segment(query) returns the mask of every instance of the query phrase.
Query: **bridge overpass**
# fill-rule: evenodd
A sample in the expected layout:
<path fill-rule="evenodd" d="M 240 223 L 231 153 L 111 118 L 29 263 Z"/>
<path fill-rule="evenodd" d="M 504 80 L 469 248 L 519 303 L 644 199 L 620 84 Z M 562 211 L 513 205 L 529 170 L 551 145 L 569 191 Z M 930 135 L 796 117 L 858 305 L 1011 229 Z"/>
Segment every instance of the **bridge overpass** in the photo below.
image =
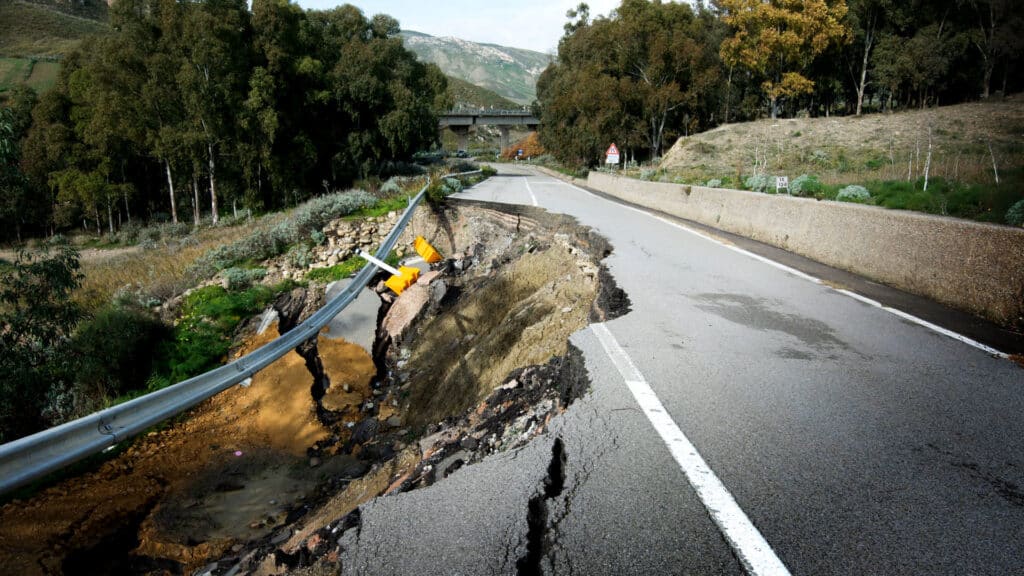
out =
<path fill-rule="evenodd" d="M 439 117 L 439 129 L 448 128 L 454 132 L 458 138 L 458 147 L 463 150 L 467 149 L 470 129 L 475 126 L 489 125 L 498 127 L 501 135 L 499 146 L 503 149 L 511 145 L 509 134 L 512 127 L 523 127 L 534 131 L 539 124 L 539 120 L 529 109 L 517 109 L 511 110 L 491 109 L 461 108 L 449 111 Z"/>

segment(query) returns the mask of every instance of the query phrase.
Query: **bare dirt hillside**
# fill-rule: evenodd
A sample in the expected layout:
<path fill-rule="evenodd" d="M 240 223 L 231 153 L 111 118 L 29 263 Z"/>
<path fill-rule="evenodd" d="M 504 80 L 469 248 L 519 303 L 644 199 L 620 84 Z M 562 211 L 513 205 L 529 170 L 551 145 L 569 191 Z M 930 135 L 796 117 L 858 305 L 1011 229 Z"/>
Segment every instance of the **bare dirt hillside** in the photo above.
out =
<path fill-rule="evenodd" d="M 867 179 L 886 180 L 920 176 L 926 159 L 930 132 L 933 149 L 932 175 L 965 182 L 983 182 L 993 177 L 992 155 L 1000 170 L 1024 165 L 1024 96 L 1001 101 L 966 104 L 893 114 L 875 114 L 858 117 L 806 118 L 770 120 L 725 125 L 710 131 L 679 139 L 664 157 L 660 167 L 668 173 L 691 182 L 713 179 L 729 179 L 734 183 L 756 171 L 794 176 L 805 173 L 818 175 L 826 183 L 854 183 Z"/>

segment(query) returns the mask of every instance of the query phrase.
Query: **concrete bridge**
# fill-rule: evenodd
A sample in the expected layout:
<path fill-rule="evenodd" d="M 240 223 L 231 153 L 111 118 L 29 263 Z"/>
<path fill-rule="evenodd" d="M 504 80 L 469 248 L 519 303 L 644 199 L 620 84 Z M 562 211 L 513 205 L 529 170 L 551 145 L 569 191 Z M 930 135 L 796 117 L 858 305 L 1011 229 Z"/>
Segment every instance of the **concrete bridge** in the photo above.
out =
<path fill-rule="evenodd" d="M 501 135 L 500 144 L 502 149 L 506 148 L 511 145 L 509 134 L 512 127 L 524 127 L 531 130 L 537 129 L 540 120 L 527 109 L 507 110 L 491 109 L 460 108 L 448 112 L 439 117 L 439 125 L 441 129 L 447 128 L 453 131 L 458 138 L 459 149 L 466 150 L 468 146 L 468 140 L 471 127 L 476 126 L 489 125 L 498 127 Z"/>

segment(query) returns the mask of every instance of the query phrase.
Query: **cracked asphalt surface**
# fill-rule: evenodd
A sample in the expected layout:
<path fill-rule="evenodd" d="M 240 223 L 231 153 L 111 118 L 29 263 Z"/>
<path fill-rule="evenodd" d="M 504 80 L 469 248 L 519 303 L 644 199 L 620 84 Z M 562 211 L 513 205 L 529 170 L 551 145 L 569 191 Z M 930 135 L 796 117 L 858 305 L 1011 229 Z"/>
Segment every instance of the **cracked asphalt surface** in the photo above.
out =
<path fill-rule="evenodd" d="M 522 167 L 499 166 L 500 174 L 459 197 L 531 205 L 573 215 L 608 238 L 616 250 L 604 262 L 632 302 L 631 313 L 606 324 L 675 420 L 792 574 L 1024 574 L 1024 369 L 997 358 L 640 213 Z M 343 571 L 347 574 L 737 574 L 743 569 L 589 327 L 570 339 L 583 352 L 593 389 L 552 424 L 547 434 L 516 452 L 499 454 L 459 470 L 435 486 L 376 500 L 363 507 L 361 527 L 343 535 Z"/>

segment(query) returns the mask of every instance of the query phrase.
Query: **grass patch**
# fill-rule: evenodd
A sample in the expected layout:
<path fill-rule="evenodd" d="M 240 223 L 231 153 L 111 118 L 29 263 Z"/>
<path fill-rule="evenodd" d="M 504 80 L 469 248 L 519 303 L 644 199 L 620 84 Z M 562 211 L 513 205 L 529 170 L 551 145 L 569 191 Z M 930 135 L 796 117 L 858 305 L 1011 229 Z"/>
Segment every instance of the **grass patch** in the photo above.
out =
<path fill-rule="evenodd" d="M 35 61 L 30 74 L 25 81 L 26 84 L 40 94 L 47 91 L 55 85 L 60 71 L 60 63 L 51 61 Z"/>
<path fill-rule="evenodd" d="M 31 60 L 23 58 L 0 58 L 0 91 L 2 91 L 19 84 L 23 84 L 27 78 L 30 71 Z"/>
<path fill-rule="evenodd" d="M 408 207 L 409 203 L 408 199 L 405 195 L 378 201 L 378 203 L 372 206 L 363 208 L 345 217 L 344 220 L 358 220 L 366 218 L 383 216 L 393 211 L 401 213 Z"/>
<path fill-rule="evenodd" d="M 872 195 L 871 203 L 891 209 L 902 209 L 956 217 L 991 223 L 1006 224 L 1006 216 L 1011 206 L 1024 198 L 1024 168 L 1015 168 L 1004 173 L 1000 185 L 990 184 L 967 184 L 936 178 L 930 180 L 928 191 L 923 191 L 923 178 L 913 182 L 899 181 L 882 181 L 868 182 L 866 186 Z"/>
<path fill-rule="evenodd" d="M 230 348 L 235 331 L 243 320 L 264 310 L 283 286 L 274 288 L 257 286 L 242 291 L 230 292 L 217 284 L 197 290 L 187 297 L 182 309 L 182 316 L 174 331 L 173 339 L 162 344 L 158 350 L 155 374 L 150 379 L 148 390 L 155 390 L 206 372 L 222 364 Z"/>
<path fill-rule="evenodd" d="M 356 273 L 365 265 L 366 261 L 358 256 L 353 256 L 343 262 L 329 267 L 316 269 L 308 271 L 305 275 L 305 280 L 318 282 L 326 284 L 346 278 L 350 277 Z"/>
<path fill-rule="evenodd" d="M 170 242 L 150 250 L 137 250 L 108 258 L 82 261 L 83 282 L 73 295 L 74 300 L 88 311 L 98 309 L 108 303 L 115 294 L 135 293 L 141 298 L 152 298 L 162 301 L 182 292 L 194 284 L 194 277 L 187 271 L 197 260 L 211 249 L 230 243 L 246 235 L 249 231 L 248 226 L 240 225 L 235 227 L 213 228 L 205 229 L 180 241 Z"/>

